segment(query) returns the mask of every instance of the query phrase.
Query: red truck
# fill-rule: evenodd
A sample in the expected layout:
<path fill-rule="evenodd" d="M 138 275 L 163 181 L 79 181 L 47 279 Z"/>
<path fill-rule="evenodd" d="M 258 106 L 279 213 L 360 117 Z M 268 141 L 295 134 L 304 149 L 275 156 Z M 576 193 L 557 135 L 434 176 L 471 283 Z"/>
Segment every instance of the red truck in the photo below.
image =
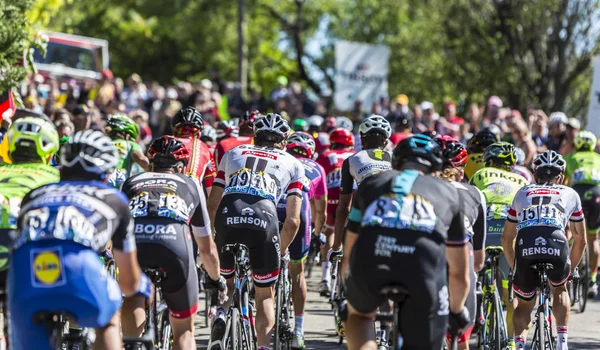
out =
<path fill-rule="evenodd" d="M 62 33 L 50 32 L 43 33 L 48 37 L 46 57 L 43 57 L 40 52 L 36 50 L 33 55 L 35 66 L 40 74 L 44 76 L 52 76 L 56 78 L 63 77 L 68 77 L 80 80 L 90 79 L 101 80 L 103 70 L 109 68 L 109 58 L 108 41 L 100 39 Z"/>

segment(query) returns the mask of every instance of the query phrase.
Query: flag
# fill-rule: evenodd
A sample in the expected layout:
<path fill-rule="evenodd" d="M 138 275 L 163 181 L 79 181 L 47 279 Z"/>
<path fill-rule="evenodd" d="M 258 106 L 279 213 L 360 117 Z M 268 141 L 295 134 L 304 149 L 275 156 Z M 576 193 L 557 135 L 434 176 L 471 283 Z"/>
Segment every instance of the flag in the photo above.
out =
<path fill-rule="evenodd" d="M 9 90 L 0 95 L 0 122 L 5 118 L 11 118 L 14 114 L 16 109 L 13 95 L 12 91 Z"/>

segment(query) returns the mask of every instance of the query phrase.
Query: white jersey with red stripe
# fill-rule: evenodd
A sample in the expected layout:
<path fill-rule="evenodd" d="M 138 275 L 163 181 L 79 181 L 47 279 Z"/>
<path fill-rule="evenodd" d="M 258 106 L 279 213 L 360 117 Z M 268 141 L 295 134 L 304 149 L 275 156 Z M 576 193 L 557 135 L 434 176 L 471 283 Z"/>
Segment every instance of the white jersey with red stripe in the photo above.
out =
<path fill-rule="evenodd" d="M 518 223 L 517 230 L 535 226 L 544 226 L 565 230 L 569 221 L 581 221 L 584 217 L 580 197 L 572 188 L 566 186 L 549 183 L 544 184 L 537 184 L 527 185 L 523 187 L 516 193 L 509 211 L 507 220 Z"/>
<path fill-rule="evenodd" d="M 270 147 L 262 147 L 247 144 L 236 147 L 225 153 L 218 167 L 218 172 L 214 185 L 224 187 L 224 194 L 249 194 L 271 200 L 276 204 L 283 195 L 297 194 L 302 197 L 303 183 L 305 174 L 303 165 L 293 156 L 282 150 Z"/>

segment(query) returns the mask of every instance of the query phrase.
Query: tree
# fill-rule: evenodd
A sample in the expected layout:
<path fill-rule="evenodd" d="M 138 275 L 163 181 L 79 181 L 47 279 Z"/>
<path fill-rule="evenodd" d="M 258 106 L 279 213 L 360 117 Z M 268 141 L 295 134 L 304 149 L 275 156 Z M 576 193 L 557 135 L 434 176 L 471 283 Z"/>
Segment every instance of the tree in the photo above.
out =
<path fill-rule="evenodd" d="M 0 93 L 3 93 L 10 89 L 16 88 L 27 75 L 27 61 L 23 62 L 24 53 L 28 51 L 33 41 L 33 32 L 27 18 L 26 14 L 33 4 L 33 0 L 0 0 Z"/>

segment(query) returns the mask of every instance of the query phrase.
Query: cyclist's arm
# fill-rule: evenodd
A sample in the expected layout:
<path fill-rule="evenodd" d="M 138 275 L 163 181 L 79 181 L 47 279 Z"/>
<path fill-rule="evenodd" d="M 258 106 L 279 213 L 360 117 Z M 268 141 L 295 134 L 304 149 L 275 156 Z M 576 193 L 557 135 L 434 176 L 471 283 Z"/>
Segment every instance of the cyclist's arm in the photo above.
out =
<path fill-rule="evenodd" d="M 217 182 L 215 182 L 208 199 L 207 208 L 209 217 L 211 224 L 212 232 L 215 232 L 214 228 L 214 224 L 217 210 L 220 204 L 220 202 L 224 192 L 224 186 Z"/>
<path fill-rule="evenodd" d="M 341 173 L 341 178 L 340 199 L 336 211 L 333 249 L 338 251 L 341 246 L 344 228 L 347 218 L 349 214 L 352 196 L 354 181 L 349 169 L 349 157 L 343 163 Z"/>
<path fill-rule="evenodd" d="M 123 206 L 120 211 L 115 207 L 117 213 L 123 213 L 119 225 L 112 238 L 113 242 L 113 251 L 115 260 L 120 272 L 118 282 L 123 295 L 128 296 L 134 295 L 139 289 L 141 278 L 141 270 L 137 258 L 137 252 L 134 233 L 133 235 L 133 220 L 127 207 Z"/>
<path fill-rule="evenodd" d="M 149 169 L 150 164 L 148 159 L 143 153 L 141 150 L 136 150 L 132 152 L 132 157 L 135 163 L 139 165 L 141 167 L 146 171 L 150 170 Z"/>
<path fill-rule="evenodd" d="M 505 257 L 511 269 L 514 269 L 514 261 L 515 257 L 514 244 L 517 234 L 517 222 L 514 209 L 512 207 L 509 211 L 509 216 L 505 223 L 503 232 L 501 238 L 503 248 Z"/>
<path fill-rule="evenodd" d="M 190 221 L 190 224 L 194 238 L 198 246 L 201 258 L 207 272 L 212 280 L 219 280 L 219 269 L 220 269 L 217 249 L 212 237 L 212 227 L 207 208 L 206 199 L 203 192 L 197 191 L 194 186 L 193 180 L 189 179 L 189 187 L 195 196 L 197 205 L 193 215 Z"/>
<path fill-rule="evenodd" d="M 313 198 L 311 202 L 311 207 L 313 211 L 313 215 L 315 231 L 315 234 L 318 235 L 322 232 L 326 219 L 326 203 L 328 197 L 324 196 L 319 199 Z"/>
<path fill-rule="evenodd" d="M 209 161 L 206 165 L 206 168 L 204 172 L 204 176 L 202 180 L 203 186 L 205 190 L 207 195 L 210 195 L 216 174 L 216 165 L 215 158 L 207 147 L 205 147 L 206 151 L 209 155 Z"/>
<path fill-rule="evenodd" d="M 575 269 L 581 260 L 585 248 L 587 244 L 587 238 L 585 221 L 581 205 L 581 201 L 579 196 L 575 193 L 572 197 L 576 204 L 575 211 L 571 214 L 570 221 L 570 225 L 572 230 L 573 240 L 573 245 L 571 249 L 570 255 L 571 263 L 572 261 L 571 270 Z"/>
<path fill-rule="evenodd" d="M 474 263 L 474 271 L 480 271 L 483 267 L 485 256 L 485 251 L 484 251 L 487 233 L 486 206 L 486 201 L 484 196 L 481 191 L 477 190 L 480 196 L 480 204 L 478 208 L 478 215 L 473 227 L 474 236 L 473 237 Z"/>
<path fill-rule="evenodd" d="M 467 243 L 468 237 L 464 223 L 464 213 L 461 206 L 455 201 L 452 206 L 455 212 L 452 221 L 448 230 L 448 238 L 446 244 L 446 254 L 448 265 L 448 282 L 450 311 L 454 313 L 459 313 L 463 310 L 469 290 L 470 279 L 469 272 L 469 249 Z M 459 198 L 457 192 L 454 198 Z"/>
<path fill-rule="evenodd" d="M 289 246 L 292 242 L 294 238 L 298 231 L 300 224 L 300 215 L 302 200 L 302 195 L 293 191 L 292 193 L 288 193 L 286 201 L 286 216 L 281 233 L 281 253 L 284 254 Z"/>

